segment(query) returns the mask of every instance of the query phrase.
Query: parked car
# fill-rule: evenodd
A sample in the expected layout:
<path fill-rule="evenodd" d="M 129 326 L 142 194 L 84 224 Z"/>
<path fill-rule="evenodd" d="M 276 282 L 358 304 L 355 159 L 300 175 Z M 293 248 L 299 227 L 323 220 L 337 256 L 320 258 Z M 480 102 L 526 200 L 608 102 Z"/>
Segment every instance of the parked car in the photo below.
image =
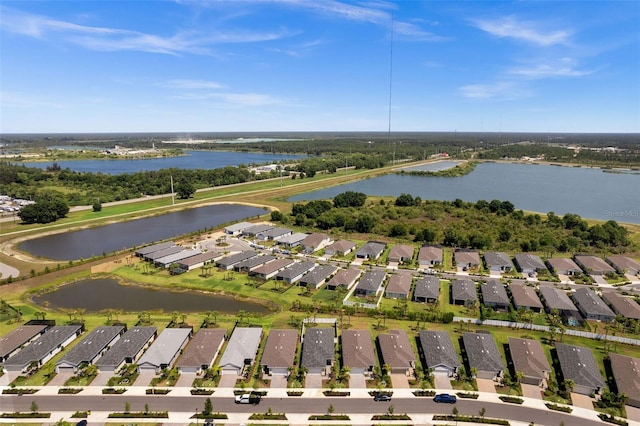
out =
<path fill-rule="evenodd" d="M 235 396 L 235 403 L 238 404 L 251 404 L 255 405 L 259 404 L 261 397 L 258 395 L 251 394 L 247 393 L 248 394 L 244 394 Z"/>
<path fill-rule="evenodd" d="M 455 395 L 445 394 L 438 394 L 434 396 L 434 401 L 438 403 L 456 403 L 457 399 Z"/>
<path fill-rule="evenodd" d="M 374 396 L 374 401 L 391 401 L 391 395 L 382 393 L 376 393 Z"/>

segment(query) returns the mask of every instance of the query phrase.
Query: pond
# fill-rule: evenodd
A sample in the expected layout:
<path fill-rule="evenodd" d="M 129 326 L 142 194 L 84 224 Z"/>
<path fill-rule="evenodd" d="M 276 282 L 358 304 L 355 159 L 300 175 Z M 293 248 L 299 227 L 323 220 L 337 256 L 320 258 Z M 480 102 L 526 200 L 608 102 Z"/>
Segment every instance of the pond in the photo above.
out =
<path fill-rule="evenodd" d="M 355 191 L 374 196 L 398 196 L 404 192 L 425 199 L 446 200 L 451 201 L 458 198 L 467 201 L 490 200 L 495 199 L 511 202 L 519 209 L 544 213 L 553 212 L 557 214 L 575 213 L 587 218 L 633 223 L 640 223 L 640 175 L 629 173 L 610 173 L 596 168 L 500 163 L 480 163 L 470 174 L 458 177 L 442 177 L 393 174 L 367 179 L 294 196 L 288 199 L 293 202 L 305 200 L 330 199 L 345 191 Z"/>
<path fill-rule="evenodd" d="M 256 217 L 265 214 L 265 210 L 257 207 L 235 204 L 218 204 L 187 209 L 171 213 L 64 233 L 53 234 L 24 241 L 19 244 L 19 249 L 41 257 L 57 260 L 70 260 L 85 259 L 100 255 L 151 243 L 206 229 L 219 227 L 219 225 Z"/>
<path fill-rule="evenodd" d="M 113 278 L 83 280 L 63 286 L 53 291 L 33 298 L 34 302 L 39 305 L 54 309 L 85 309 L 89 313 L 94 313 L 106 309 L 121 309 L 126 312 L 132 312 L 160 310 L 167 312 L 196 312 L 217 311 L 223 313 L 236 313 L 240 310 L 261 314 L 267 314 L 271 311 L 265 306 L 257 303 L 238 300 L 229 296 L 210 294 L 203 292 L 194 291 L 174 292 L 133 285 L 123 285 Z"/>
<path fill-rule="evenodd" d="M 421 171 L 428 172 L 434 172 L 447 170 L 455 167 L 464 161 L 444 160 L 446 161 L 439 161 L 402 168 L 399 170 L 407 172 Z"/>

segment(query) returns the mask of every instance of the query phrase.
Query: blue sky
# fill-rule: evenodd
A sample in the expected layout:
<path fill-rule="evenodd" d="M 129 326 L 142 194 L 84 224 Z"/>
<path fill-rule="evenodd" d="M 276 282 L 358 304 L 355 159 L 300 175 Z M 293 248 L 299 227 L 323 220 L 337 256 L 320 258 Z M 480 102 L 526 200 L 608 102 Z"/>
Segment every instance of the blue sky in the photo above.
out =
<path fill-rule="evenodd" d="M 387 131 L 391 122 L 391 131 L 640 132 L 640 1 L 529 1 L 501 2 L 288 0 L 66 1 L 1 1 L 0 6 L 0 131 L 5 133 L 66 132 Z"/>

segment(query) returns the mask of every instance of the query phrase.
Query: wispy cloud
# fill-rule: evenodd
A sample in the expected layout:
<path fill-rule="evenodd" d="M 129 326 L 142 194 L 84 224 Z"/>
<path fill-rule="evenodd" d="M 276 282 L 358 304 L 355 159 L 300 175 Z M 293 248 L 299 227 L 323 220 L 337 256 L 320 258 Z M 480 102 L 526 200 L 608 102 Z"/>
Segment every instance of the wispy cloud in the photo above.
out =
<path fill-rule="evenodd" d="M 460 94 L 464 97 L 474 99 L 495 99 L 506 100 L 522 98 L 530 96 L 529 92 L 513 82 L 503 82 L 505 81 L 491 84 L 474 84 L 462 86 L 458 89 Z"/>
<path fill-rule="evenodd" d="M 496 37 L 511 38 L 528 42 L 537 45 L 542 46 L 563 45 L 568 43 L 573 31 L 567 29 L 551 30 L 545 28 L 543 24 L 536 22 L 519 20 L 513 16 L 508 16 L 493 20 L 486 20 L 480 19 L 471 21 L 476 27 Z"/>
<path fill-rule="evenodd" d="M 569 58 L 563 58 L 556 63 L 551 64 L 547 63 L 539 63 L 529 67 L 524 66 L 515 68 L 508 70 L 510 74 L 530 79 L 536 79 L 558 77 L 579 77 L 593 74 L 597 70 L 582 70 L 575 67 L 574 61 Z"/>
<path fill-rule="evenodd" d="M 67 107 L 63 104 L 58 102 L 53 102 L 42 98 L 36 95 L 27 94 L 18 92 L 12 92 L 2 91 L 0 94 L 0 104 L 5 108 L 9 107 L 16 108 L 30 108 L 37 107 L 54 108 L 58 109 Z"/>
<path fill-rule="evenodd" d="M 173 89 L 185 89 L 189 90 L 212 89 L 221 89 L 225 87 L 218 82 L 201 80 L 177 79 L 175 80 L 169 80 L 165 82 L 161 83 L 161 86 Z"/>
<path fill-rule="evenodd" d="M 160 83 L 161 86 L 170 89 L 174 89 L 179 92 L 171 96 L 173 99 L 190 100 L 220 99 L 228 104 L 234 106 L 244 106 L 251 107 L 264 106 L 287 105 L 291 103 L 285 99 L 267 94 L 249 92 L 245 93 L 239 92 L 225 91 L 227 87 L 217 82 L 203 80 L 181 79 L 174 79 Z"/>

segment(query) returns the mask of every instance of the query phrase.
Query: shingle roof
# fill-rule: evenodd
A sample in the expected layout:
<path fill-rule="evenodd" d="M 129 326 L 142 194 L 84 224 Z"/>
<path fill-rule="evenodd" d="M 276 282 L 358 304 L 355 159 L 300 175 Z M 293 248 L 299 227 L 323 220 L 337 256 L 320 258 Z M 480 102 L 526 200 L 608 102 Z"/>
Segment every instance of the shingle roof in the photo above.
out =
<path fill-rule="evenodd" d="M 353 269 L 349 268 L 347 269 L 342 269 L 337 272 L 330 280 L 327 284 L 330 286 L 336 286 L 336 287 L 341 285 L 346 286 L 350 285 L 360 274 L 362 272 L 358 269 Z"/>
<path fill-rule="evenodd" d="M 234 265 L 234 269 L 239 270 L 250 270 L 258 266 L 263 265 L 277 258 L 272 255 L 260 255 L 241 261 Z"/>
<path fill-rule="evenodd" d="M 207 262 L 213 260 L 220 255 L 215 252 L 206 252 L 208 253 L 203 253 L 184 259 L 180 260 L 178 263 L 179 265 L 188 267 L 196 264 L 201 263 Z"/>
<path fill-rule="evenodd" d="M 226 336 L 226 330 L 215 328 L 201 328 L 194 336 L 175 365 L 180 368 L 189 368 L 187 367 L 199 368 L 206 365 L 211 365 L 218 351 Z"/>
<path fill-rule="evenodd" d="M 264 350 L 260 365 L 266 366 L 270 368 L 287 368 L 293 366 L 296 352 L 298 336 L 297 330 L 291 329 L 272 329 L 269 333 L 264 348 Z"/>
<path fill-rule="evenodd" d="M 547 260 L 547 261 L 551 267 L 555 272 L 562 271 L 576 271 L 580 272 L 581 270 L 579 266 L 570 258 L 551 258 Z"/>
<path fill-rule="evenodd" d="M 407 335 L 404 330 L 390 330 L 388 334 L 378 334 L 378 340 L 384 364 L 388 364 L 392 368 L 409 368 L 415 365 L 416 357 Z"/>
<path fill-rule="evenodd" d="M 578 307 L 586 314 L 590 315 L 615 316 L 615 314 L 594 291 L 587 288 L 579 288 L 574 291 L 573 297 Z"/>
<path fill-rule="evenodd" d="M 189 337 L 192 332 L 192 328 L 165 328 L 157 338 L 138 361 L 138 365 L 147 364 L 158 368 L 166 364 L 170 364 L 184 343 Z"/>
<path fill-rule="evenodd" d="M 541 380 L 545 379 L 545 372 L 549 375 L 551 368 L 540 342 L 536 340 L 509 337 L 509 350 L 514 366 L 515 372 L 521 372 L 526 377 L 531 377 Z"/>
<path fill-rule="evenodd" d="M 294 234 L 286 236 L 283 237 L 278 240 L 278 244 L 293 244 L 302 242 L 308 235 L 309 234 L 301 233 L 294 233 Z"/>
<path fill-rule="evenodd" d="M 158 259 L 178 253 L 183 252 L 184 248 L 176 245 L 171 247 L 156 251 L 150 253 L 145 255 L 145 259 L 154 261 Z"/>
<path fill-rule="evenodd" d="M 240 223 L 233 224 L 228 226 L 224 228 L 225 232 L 229 233 L 233 233 L 238 232 L 251 227 L 252 226 L 254 226 L 254 224 L 249 222 L 238 222 Z"/>
<path fill-rule="evenodd" d="M 54 326 L 47 329 L 41 336 L 21 350 L 15 355 L 9 358 L 4 364 L 6 366 L 11 366 L 25 368 L 32 362 L 38 361 L 42 359 L 57 347 L 74 335 L 79 333 L 82 328 L 80 325 L 74 325 L 72 326 Z"/>
<path fill-rule="evenodd" d="M 22 325 L 4 336 L 0 337 L 0 361 L 41 333 L 47 328 L 47 325 Z"/>
<path fill-rule="evenodd" d="M 611 256 L 607 257 L 607 259 L 611 265 L 613 265 L 616 269 L 620 271 L 629 270 L 640 271 L 640 263 L 635 260 L 628 257 L 619 255 Z"/>
<path fill-rule="evenodd" d="M 427 299 L 438 299 L 440 290 L 440 283 L 438 277 L 432 276 L 423 277 L 416 281 L 414 292 L 414 299 L 419 297 Z"/>
<path fill-rule="evenodd" d="M 356 287 L 358 290 L 362 290 L 372 292 L 376 292 L 380 289 L 383 282 L 386 276 L 385 272 L 381 270 L 371 270 L 364 273 L 360 279 Z"/>
<path fill-rule="evenodd" d="M 636 319 L 640 319 L 640 305 L 630 298 L 621 295 L 614 291 L 608 292 L 603 292 L 602 299 L 612 306 L 613 310 L 618 314 L 626 318 Z"/>
<path fill-rule="evenodd" d="M 506 253 L 500 252 L 484 252 L 484 258 L 486 263 L 488 267 L 495 266 L 501 267 L 512 268 L 513 264 L 510 258 Z"/>
<path fill-rule="evenodd" d="M 275 226 L 270 224 L 257 224 L 250 227 L 246 228 L 242 230 L 242 233 L 246 235 L 256 235 L 259 233 L 265 232 L 271 229 L 275 228 Z"/>
<path fill-rule="evenodd" d="M 258 327 L 236 327 L 233 332 L 225 350 L 219 362 L 220 368 L 231 367 L 240 370 L 244 367 L 246 359 L 254 360 L 261 341 L 262 332 L 262 328 Z"/>
<path fill-rule="evenodd" d="M 300 282 L 310 284 L 316 285 L 324 280 L 338 269 L 336 266 L 332 265 L 325 264 L 316 266 L 313 270 L 304 275 L 300 281 Z"/>
<path fill-rule="evenodd" d="M 326 234 L 320 233 L 312 233 L 303 240 L 301 244 L 305 247 L 315 249 L 321 245 L 324 240 L 330 240 L 330 236 Z"/>
<path fill-rule="evenodd" d="M 335 357 L 334 332 L 334 328 L 307 328 L 304 337 L 301 361 L 301 365 L 308 368 L 323 368 L 327 366 L 327 360 L 333 360 Z"/>
<path fill-rule="evenodd" d="M 494 339 L 491 334 L 483 333 L 478 333 L 464 332 L 463 337 L 464 346 L 469 362 L 470 368 L 475 368 L 480 372 L 486 372 L 497 373 L 504 370 L 504 364 L 501 357 Z"/>
<path fill-rule="evenodd" d="M 138 353 L 157 332 L 157 327 L 146 326 L 148 327 L 131 327 L 96 363 L 97 367 L 117 367 L 127 358 L 132 358 Z"/>
<path fill-rule="evenodd" d="M 405 245 L 399 244 L 401 245 L 396 245 L 391 248 L 389 252 L 388 259 L 412 259 L 414 251 L 414 247 L 409 245 Z"/>
<path fill-rule="evenodd" d="M 342 335 L 342 350 L 343 364 L 350 368 L 366 368 L 377 365 L 373 348 L 373 344 L 370 332 L 367 330 L 343 330 Z"/>
<path fill-rule="evenodd" d="M 165 242 L 141 248 L 135 251 L 135 255 L 142 257 L 155 251 L 163 250 L 164 249 L 175 246 L 175 242 L 171 241 L 167 241 L 169 242 Z"/>
<path fill-rule="evenodd" d="M 471 250 L 465 250 L 459 249 L 454 252 L 454 257 L 456 264 L 463 264 L 480 265 L 480 258 L 478 252 Z"/>
<path fill-rule="evenodd" d="M 564 379 L 571 379 L 577 385 L 596 389 L 604 387 L 605 383 L 591 351 L 586 347 L 569 345 L 557 342 L 555 346 Z"/>
<path fill-rule="evenodd" d="M 412 279 L 411 275 L 407 274 L 395 274 L 390 276 L 386 289 L 386 294 L 388 295 L 391 293 L 408 295 L 411 289 Z"/>
<path fill-rule="evenodd" d="M 602 259 L 596 256 L 588 255 L 576 255 L 574 257 L 577 264 L 582 266 L 588 274 L 589 273 L 593 272 L 600 273 L 615 272 L 614 268 Z"/>
<path fill-rule="evenodd" d="M 216 261 L 216 265 L 224 267 L 228 267 L 236 264 L 245 260 L 259 255 L 257 251 L 248 250 L 242 252 L 223 257 L 223 258 Z"/>
<path fill-rule="evenodd" d="M 614 353 L 609 353 L 609 357 L 611 364 L 611 368 L 616 384 L 617 389 L 619 394 L 624 393 L 631 399 L 638 401 L 640 400 L 640 358 L 625 356 Z"/>
<path fill-rule="evenodd" d="M 457 279 L 452 282 L 452 298 L 454 301 L 457 300 L 469 301 L 478 300 L 478 297 L 475 284 L 473 281 L 465 279 Z"/>
<path fill-rule="evenodd" d="M 276 238 L 280 236 L 282 236 L 286 234 L 290 234 L 292 231 L 291 229 L 282 227 L 276 227 L 260 233 L 263 236 L 267 238 Z"/>
<path fill-rule="evenodd" d="M 433 368 L 441 365 L 453 369 L 460 367 L 461 363 L 457 352 L 454 347 L 449 333 L 445 331 L 426 331 L 424 330 L 419 332 L 419 337 L 422 350 L 425 357 L 427 368 Z"/>
<path fill-rule="evenodd" d="M 562 311 L 572 311 L 577 312 L 578 310 L 565 292 L 561 290 L 554 287 L 541 286 L 539 289 L 540 293 L 544 299 L 544 302 L 550 310 L 555 309 Z"/>
<path fill-rule="evenodd" d="M 273 273 L 294 263 L 294 260 L 286 258 L 278 258 L 255 268 L 250 274 L 259 274 L 268 275 Z"/>
<path fill-rule="evenodd" d="M 66 353 L 55 365 L 65 364 L 77 367 L 84 362 L 90 362 L 99 354 L 100 354 L 113 339 L 124 331 L 124 326 L 99 326 L 89 333 L 85 338 Z"/>
<path fill-rule="evenodd" d="M 499 280 L 490 280 L 485 283 L 481 283 L 480 287 L 482 294 L 484 304 L 490 304 L 509 305 L 510 303 L 505 287 Z"/>
<path fill-rule="evenodd" d="M 511 284 L 509 288 L 511 292 L 516 309 L 520 307 L 525 307 L 542 309 L 543 305 L 533 287 L 531 287 L 521 284 Z"/>
<path fill-rule="evenodd" d="M 433 246 L 424 246 L 420 248 L 418 255 L 418 262 L 427 262 L 436 261 L 441 263 L 443 259 L 443 252 L 442 248 Z"/>
<path fill-rule="evenodd" d="M 279 272 L 276 276 L 278 278 L 282 278 L 291 279 L 305 273 L 315 267 L 315 262 L 310 260 L 305 260 L 305 261 L 294 263 L 294 264 Z"/>
<path fill-rule="evenodd" d="M 334 252 L 344 252 L 350 250 L 354 250 L 352 249 L 356 247 L 356 243 L 346 240 L 338 240 L 325 248 L 325 251 Z"/>
<path fill-rule="evenodd" d="M 546 267 L 542 261 L 539 256 L 533 254 L 527 253 L 519 253 L 514 256 L 514 258 L 519 267 L 520 270 L 527 269 L 542 270 L 546 270 Z"/>
<path fill-rule="evenodd" d="M 362 246 L 356 253 L 356 256 L 361 257 L 373 257 L 377 256 L 383 252 L 386 248 L 386 244 L 378 242 L 370 241 Z"/>

